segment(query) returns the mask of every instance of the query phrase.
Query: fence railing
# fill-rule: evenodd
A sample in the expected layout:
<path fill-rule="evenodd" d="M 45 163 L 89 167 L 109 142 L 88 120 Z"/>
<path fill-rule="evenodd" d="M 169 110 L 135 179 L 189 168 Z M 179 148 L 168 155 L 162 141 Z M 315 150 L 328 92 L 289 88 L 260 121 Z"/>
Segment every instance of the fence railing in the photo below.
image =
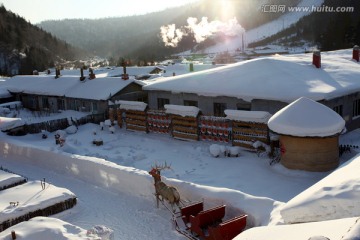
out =
<path fill-rule="evenodd" d="M 107 115 L 103 114 L 91 114 L 77 119 L 71 118 L 66 118 L 50 120 L 36 123 L 26 124 L 19 128 L 7 130 L 10 135 L 19 135 L 41 133 L 42 131 L 53 132 L 60 129 L 62 130 L 65 129 L 71 125 L 83 125 L 89 123 L 93 123 L 98 124 L 101 122 L 105 121 Z"/>
<path fill-rule="evenodd" d="M 127 130 L 143 131 L 153 133 L 168 134 L 175 138 L 179 138 L 191 140 L 197 140 L 224 143 L 230 143 L 235 146 L 239 146 L 254 150 L 253 144 L 257 141 L 267 144 L 270 144 L 269 131 L 266 123 L 246 122 L 231 120 L 224 117 L 209 116 L 205 115 L 200 115 L 195 118 L 178 116 L 178 115 L 167 114 L 162 110 L 149 110 L 141 111 L 114 109 L 109 109 L 109 117 L 113 124 L 116 120 L 120 128 L 121 127 L 125 126 Z"/>

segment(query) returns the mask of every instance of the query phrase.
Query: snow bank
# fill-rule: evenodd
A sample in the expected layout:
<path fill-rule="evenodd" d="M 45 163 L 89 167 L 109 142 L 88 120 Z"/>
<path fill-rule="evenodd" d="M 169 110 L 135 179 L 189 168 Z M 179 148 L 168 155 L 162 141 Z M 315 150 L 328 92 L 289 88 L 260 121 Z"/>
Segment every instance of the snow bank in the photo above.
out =
<path fill-rule="evenodd" d="M 124 167 L 108 161 L 98 158 L 67 154 L 60 152 L 50 152 L 39 149 L 16 145 L 2 141 L 0 141 L 0 148 L 6 149 L 3 154 L 3 159 L 14 159 L 22 163 L 36 165 L 40 166 L 51 171 L 56 171 L 62 174 L 74 177 L 88 183 L 116 192 L 129 194 L 133 196 L 143 197 L 152 201 L 154 200 L 153 191 L 154 193 L 153 180 L 148 172 L 129 167 Z M 227 215 L 245 213 L 249 215 L 249 226 L 267 225 L 271 219 L 271 214 L 274 208 L 280 205 L 281 203 L 265 197 L 255 197 L 236 190 L 204 186 L 163 177 L 163 181 L 178 188 L 181 195 L 182 199 L 193 201 L 204 199 L 206 205 L 212 206 L 223 203 L 227 205 Z"/>
<path fill-rule="evenodd" d="M 342 239 L 343 240 L 359 240 L 360 238 L 360 218 L 357 218 L 356 222 L 344 236 Z"/>
<path fill-rule="evenodd" d="M 168 104 L 164 106 L 166 110 L 166 113 L 169 114 L 179 115 L 184 117 L 188 116 L 193 117 L 197 117 L 197 116 L 199 113 L 200 109 L 196 107 L 192 106 L 189 106 L 173 105 Z"/>
<path fill-rule="evenodd" d="M 57 240 L 65 240 L 63 239 L 72 240 L 86 239 L 89 240 L 101 240 L 103 239 L 94 234 L 90 235 L 86 230 L 79 227 L 55 218 L 41 217 L 35 217 L 28 221 L 22 222 L 12 227 L 11 227 L 0 233 L 0 239 L 11 239 L 11 231 L 15 231 L 16 235 L 16 239 L 21 240 L 21 239 L 32 240 L 46 239 Z"/>
<path fill-rule="evenodd" d="M 338 239 L 355 240 L 359 238 L 342 238 L 354 225 L 358 218 L 345 218 L 343 219 L 335 220 L 319 222 L 298 224 L 275 226 L 258 227 L 247 230 L 238 235 L 234 240 L 265 240 L 264 236 L 271 236 L 271 238 L 269 237 L 266 239 L 279 240 L 295 240 L 322 239 Z M 328 238 L 314 238 L 314 236 L 323 236 Z"/>
<path fill-rule="evenodd" d="M 120 104 L 120 109 L 128 110 L 143 111 L 147 108 L 147 104 L 143 102 L 131 101 L 118 100 L 114 103 L 119 104 Z"/>
<path fill-rule="evenodd" d="M 268 123 L 269 128 L 276 133 L 302 137 L 313 136 L 322 137 L 331 136 L 339 133 L 345 128 L 345 121 L 340 115 L 328 107 L 305 97 L 301 97 L 279 111 L 271 117 Z"/>
<path fill-rule="evenodd" d="M 226 118 L 231 120 L 247 122 L 266 123 L 267 123 L 271 115 L 269 112 L 261 111 L 254 111 L 234 110 L 230 110 L 228 109 L 224 111 L 226 115 Z"/>
<path fill-rule="evenodd" d="M 360 168 L 360 155 L 357 155 L 332 173 L 320 181 L 298 195 L 285 204 L 280 211 L 285 223 L 293 223 L 319 221 L 360 216 L 360 181 L 358 168 Z"/>

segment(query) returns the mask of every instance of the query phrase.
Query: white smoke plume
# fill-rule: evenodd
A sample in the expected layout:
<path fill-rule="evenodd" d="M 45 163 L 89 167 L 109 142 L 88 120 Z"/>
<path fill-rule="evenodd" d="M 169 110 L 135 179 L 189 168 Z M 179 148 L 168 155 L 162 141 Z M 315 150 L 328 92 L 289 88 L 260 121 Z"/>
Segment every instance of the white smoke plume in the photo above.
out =
<path fill-rule="evenodd" d="M 240 25 L 235 17 L 231 19 L 226 22 L 218 21 L 219 20 L 208 22 L 208 17 L 203 17 L 199 23 L 197 18 L 189 17 L 187 20 L 187 25 L 180 28 L 176 28 L 174 23 L 160 28 L 161 32 L 162 39 L 166 46 L 176 47 L 183 37 L 187 35 L 191 32 L 194 34 L 195 39 L 198 44 L 203 41 L 207 38 L 213 35 L 218 33 L 222 33 L 227 36 L 238 36 L 245 32 L 245 29 Z"/>
<path fill-rule="evenodd" d="M 166 46 L 176 47 L 178 43 L 179 42 L 180 42 L 183 36 L 187 34 L 184 30 L 175 28 L 175 24 L 171 24 L 169 25 L 160 27 L 162 39 Z"/>

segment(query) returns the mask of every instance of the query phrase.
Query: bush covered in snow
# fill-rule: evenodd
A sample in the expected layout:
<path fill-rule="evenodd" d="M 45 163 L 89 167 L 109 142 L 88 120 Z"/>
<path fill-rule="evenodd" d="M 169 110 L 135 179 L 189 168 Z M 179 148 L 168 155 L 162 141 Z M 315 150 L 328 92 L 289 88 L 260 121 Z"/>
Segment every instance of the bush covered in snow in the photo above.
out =
<path fill-rule="evenodd" d="M 65 132 L 68 134 L 75 134 L 77 131 L 77 127 L 73 125 L 71 126 L 69 126 L 69 127 L 65 129 Z"/>
<path fill-rule="evenodd" d="M 224 146 L 225 145 L 213 144 L 209 147 L 210 154 L 214 157 L 226 156 L 231 157 L 238 157 L 240 153 L 240 147 Z"/>

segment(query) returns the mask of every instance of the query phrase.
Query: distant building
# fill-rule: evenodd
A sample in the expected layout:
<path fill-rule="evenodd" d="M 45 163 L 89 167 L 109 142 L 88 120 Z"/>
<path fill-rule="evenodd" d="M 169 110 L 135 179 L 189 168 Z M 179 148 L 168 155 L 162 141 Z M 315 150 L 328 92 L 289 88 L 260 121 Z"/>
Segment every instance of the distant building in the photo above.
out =
<path fill-rule="evenodd" d="M 108 105 L 108 101 L 123 100 L 142 101 L 147 100 L 147 96 L 142 90 L 142 85 L 134 79 L 124 80 L 118 77 L 97 77 L 93 79 L 86 78 L 80 81 L 80 77 L 70 76 L 61 76 L 57 78 L 53 75 L 41 75 L 39 76 L 16 76 L 7 80 L 6 87 L 11 94 L 15 96 L 16 100 L 21 101 L 24 107 L 29 109 L 38 111 L 55 112 L 63 110 L 73 110 L 87 112 L 95 114 L 102 114 L 107 113 Z"/>

